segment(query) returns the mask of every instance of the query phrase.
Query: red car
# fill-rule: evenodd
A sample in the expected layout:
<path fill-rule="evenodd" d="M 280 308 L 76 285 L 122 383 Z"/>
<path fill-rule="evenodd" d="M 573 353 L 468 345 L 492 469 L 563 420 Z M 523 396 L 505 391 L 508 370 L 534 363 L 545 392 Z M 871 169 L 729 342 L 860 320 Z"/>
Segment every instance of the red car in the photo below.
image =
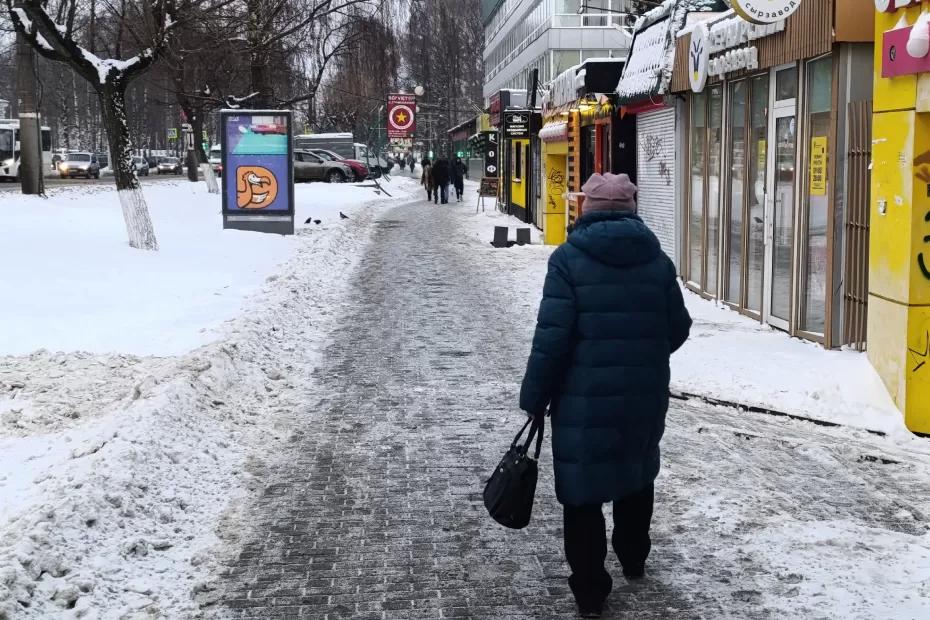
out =
<path fill-rule="evenodd" d="M 357 160 L 345 159 L 336 154 L 335 152 L 323 149 L 310 149 L 311 152 L 326 160 L 339 162 L 348 166 L 353 172 L 356 181 L 362 181 L 369 177 L 369 170 L 365 164 Z"/>
<path fill-rule="evenodd" d="M 251 127 L 252 132 L 258 134 L 279 134 L 283 135 L 287 133 L 286 126 L 279 124 L 258 124 Z"/>

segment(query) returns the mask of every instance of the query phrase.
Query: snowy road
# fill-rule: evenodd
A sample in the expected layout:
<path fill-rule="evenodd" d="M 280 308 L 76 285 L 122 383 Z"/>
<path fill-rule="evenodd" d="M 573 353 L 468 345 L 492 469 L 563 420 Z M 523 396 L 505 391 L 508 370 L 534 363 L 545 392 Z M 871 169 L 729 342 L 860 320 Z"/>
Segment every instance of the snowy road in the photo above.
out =
<path fill-rule="evenodd" d="M 533 523 L 523 532 L 504 531 L 486 516 L 480 497 L 482 484 L 521 420 L 515 406 L 548 250 L 539 246 L 498 250 L 487 244 L 493 219 L 456 205 L 441 207 L 421 202 L 398 206 L 381 216 L 352 280 L 347 304 L 318 368 L 299 389 L 310 397 L 297 411 L 286 442 L 253 466 L 260 492 L 228 519 L 223 536 L 237 535 L 207 613 L 218 618 L 563 618 L 574 613 L 561 548 L 561 510 L 553 497 L 550 456 L 546 448 Z M 930 536 L 927 532 L 930 462 L 882 438 L 857 431 L 673 402 L 658 485 L 653 551 L 644 583 L 627 585 L 613 556 L 607 561 L 615 580 L 608 616 L 636 618 L 771 617 L 914 618 L 930 615 Z"/>

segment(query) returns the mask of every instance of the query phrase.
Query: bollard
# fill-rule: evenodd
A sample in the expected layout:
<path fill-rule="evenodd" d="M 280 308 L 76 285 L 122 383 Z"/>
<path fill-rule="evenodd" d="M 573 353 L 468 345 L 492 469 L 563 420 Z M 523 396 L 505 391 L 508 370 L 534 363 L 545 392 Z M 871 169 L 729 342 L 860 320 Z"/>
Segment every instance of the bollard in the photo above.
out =
<path fill-rule="evenodd" d="M 501 248 L 508 247 L 509 227 L 495 226 L 494 231 L 493 241 L 491 242 L 494 247 Z"/>
<path fill-rule="evenodd" d="M 530 228 L 518 228 L 516 231 L 516 241 L 517 245 L 524 245 L 531 244 L 531 233 Z"/>

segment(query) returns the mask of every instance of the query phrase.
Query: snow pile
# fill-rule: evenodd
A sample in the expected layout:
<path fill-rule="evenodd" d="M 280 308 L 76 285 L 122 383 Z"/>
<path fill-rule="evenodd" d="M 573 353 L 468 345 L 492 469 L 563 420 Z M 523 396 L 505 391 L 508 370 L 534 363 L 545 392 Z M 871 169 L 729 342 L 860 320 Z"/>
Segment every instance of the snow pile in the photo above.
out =
<path fill-rule="evenodd" d="M 863 353 L 846 350 L 827 350 L 816 344 L 794 338 L 685 290 L 686 303 L 694 321 L 690 339 L 672 358 L 672 390 L 715 398 L 744 405 L 761 407 L 819 420 L 885 432 L 891 435 L 910 436 L 903 425 L 903 415 L 897 410 L 880 379 Z"/>
<path fill-rule="evenodd" d="M 221 543 L 214 530 L 255 486 L 247 472 L 261 454 L 284 440 L 306 398 L 305 387 L 348 286 L 345 278 L 361 255 L 373 219 L 381 209 L 407 197 L 417 187 L 411 179 L 397 178 L 386 186 L 396 197 L 393 201 L 360 188 L 313 185 L 298 187 L 299 213 L 323 219 L 291 239 L 248 233 L 233 233 L 248 253 L 250 234 L 265 240 L 283 266 L 270 262 L 259 273 L 275 272 L 238 297 L 236 318 L 215 330 L 219 340 L 177 358 L 142 358 L 129 355 L 52 354 L 44 351 L 0 362 L 0 417 L 19 409 L 16 420 L 0 426 L 0 618 L 53 618 L 188 617 L 212 597 L 208 576 L 213 568 L 212 548 Z M 201 208 L 210 212 L 218 229 L 218 207 L 208 206 L 206 194 L 175 204 L 192 186 L 152 188 L 151 206 L 167 221 L 171 213 Z M 129 262 L 124 268 L 162 269 L 165 277 L 179 277 L 169 247 L 183 256 L 183 227 L 160 229 L 166 254 L 140 253 L 168 266 Z M 123 248 L 111 243 L 101 216 L 103 231 L 84 230 L 85 236 L 116 253 Z M 94 201 L 108 199 L 107 192 L 86 196 L 69 207 L 94 212 Z M 83 303 L 107 307 L 109 298 L 87 298 Z M 110 200 L 116 230 L 121 224 L 114 200 Z M 166 300 L 159 309 L 170 313 L 173 308 Z M 73 266 L 62 259 L 61 268 L 70 271 Z M 48 205 L 67 200 L 59 194 Z M 351 219 L 338 218 L 340 209 Z"/>
<path fill-rule="evenodd" d="M 220 324 L 241 314 L 242 302 L 294 251 L 296 239 L 222 229 L 221 197 L 208 193 L 203 183 L 146 182 L 144 190 L 161 248 L 158 253 L 139 252 L 128 247 L 117 192 L 97 185 L 51 192 L 48 199 L 3 193 L 6 218 L 0 234 L 0 263 L 9 266 L 3 279 L 6 290 L 13 292 L 0 307 L 0 323 L 16 328 L 0 330 L 0 354 L 24 355 L 38 349 L 166 355 L 180 354 L 213 340 Z M 371 189 L 350 185 L 298 184 L 295 193 L 299 227 L 309 216 L 322 222 L 305 227 L 322 232 L 339 223 L 339 210 L 350 214 L 367 200 L 376 198 Z"/>

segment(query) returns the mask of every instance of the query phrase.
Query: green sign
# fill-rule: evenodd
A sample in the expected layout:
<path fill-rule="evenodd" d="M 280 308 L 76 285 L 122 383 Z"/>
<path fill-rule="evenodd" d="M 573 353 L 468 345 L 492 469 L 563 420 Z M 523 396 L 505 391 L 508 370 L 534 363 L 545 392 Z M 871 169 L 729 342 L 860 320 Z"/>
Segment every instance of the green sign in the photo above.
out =
<path fill-rule="evenodd" d="M 202 131 L 202 139 L 204 143 L 208 143 L 210 141 L 209 140 L 206 130 Z"/>
<path fill-rule="evenodd" d="M 458 151 L 457 153 L 457 157 L 461 158 L 464 157 L 464 152 L 462 151 Z"/>
<path fill-rule="evenodd" d="M 178 132 L 177 128 L 169 128 L 168 131 L 168 139 L 170 139 L 174 140 L 178 139 Z"/>

